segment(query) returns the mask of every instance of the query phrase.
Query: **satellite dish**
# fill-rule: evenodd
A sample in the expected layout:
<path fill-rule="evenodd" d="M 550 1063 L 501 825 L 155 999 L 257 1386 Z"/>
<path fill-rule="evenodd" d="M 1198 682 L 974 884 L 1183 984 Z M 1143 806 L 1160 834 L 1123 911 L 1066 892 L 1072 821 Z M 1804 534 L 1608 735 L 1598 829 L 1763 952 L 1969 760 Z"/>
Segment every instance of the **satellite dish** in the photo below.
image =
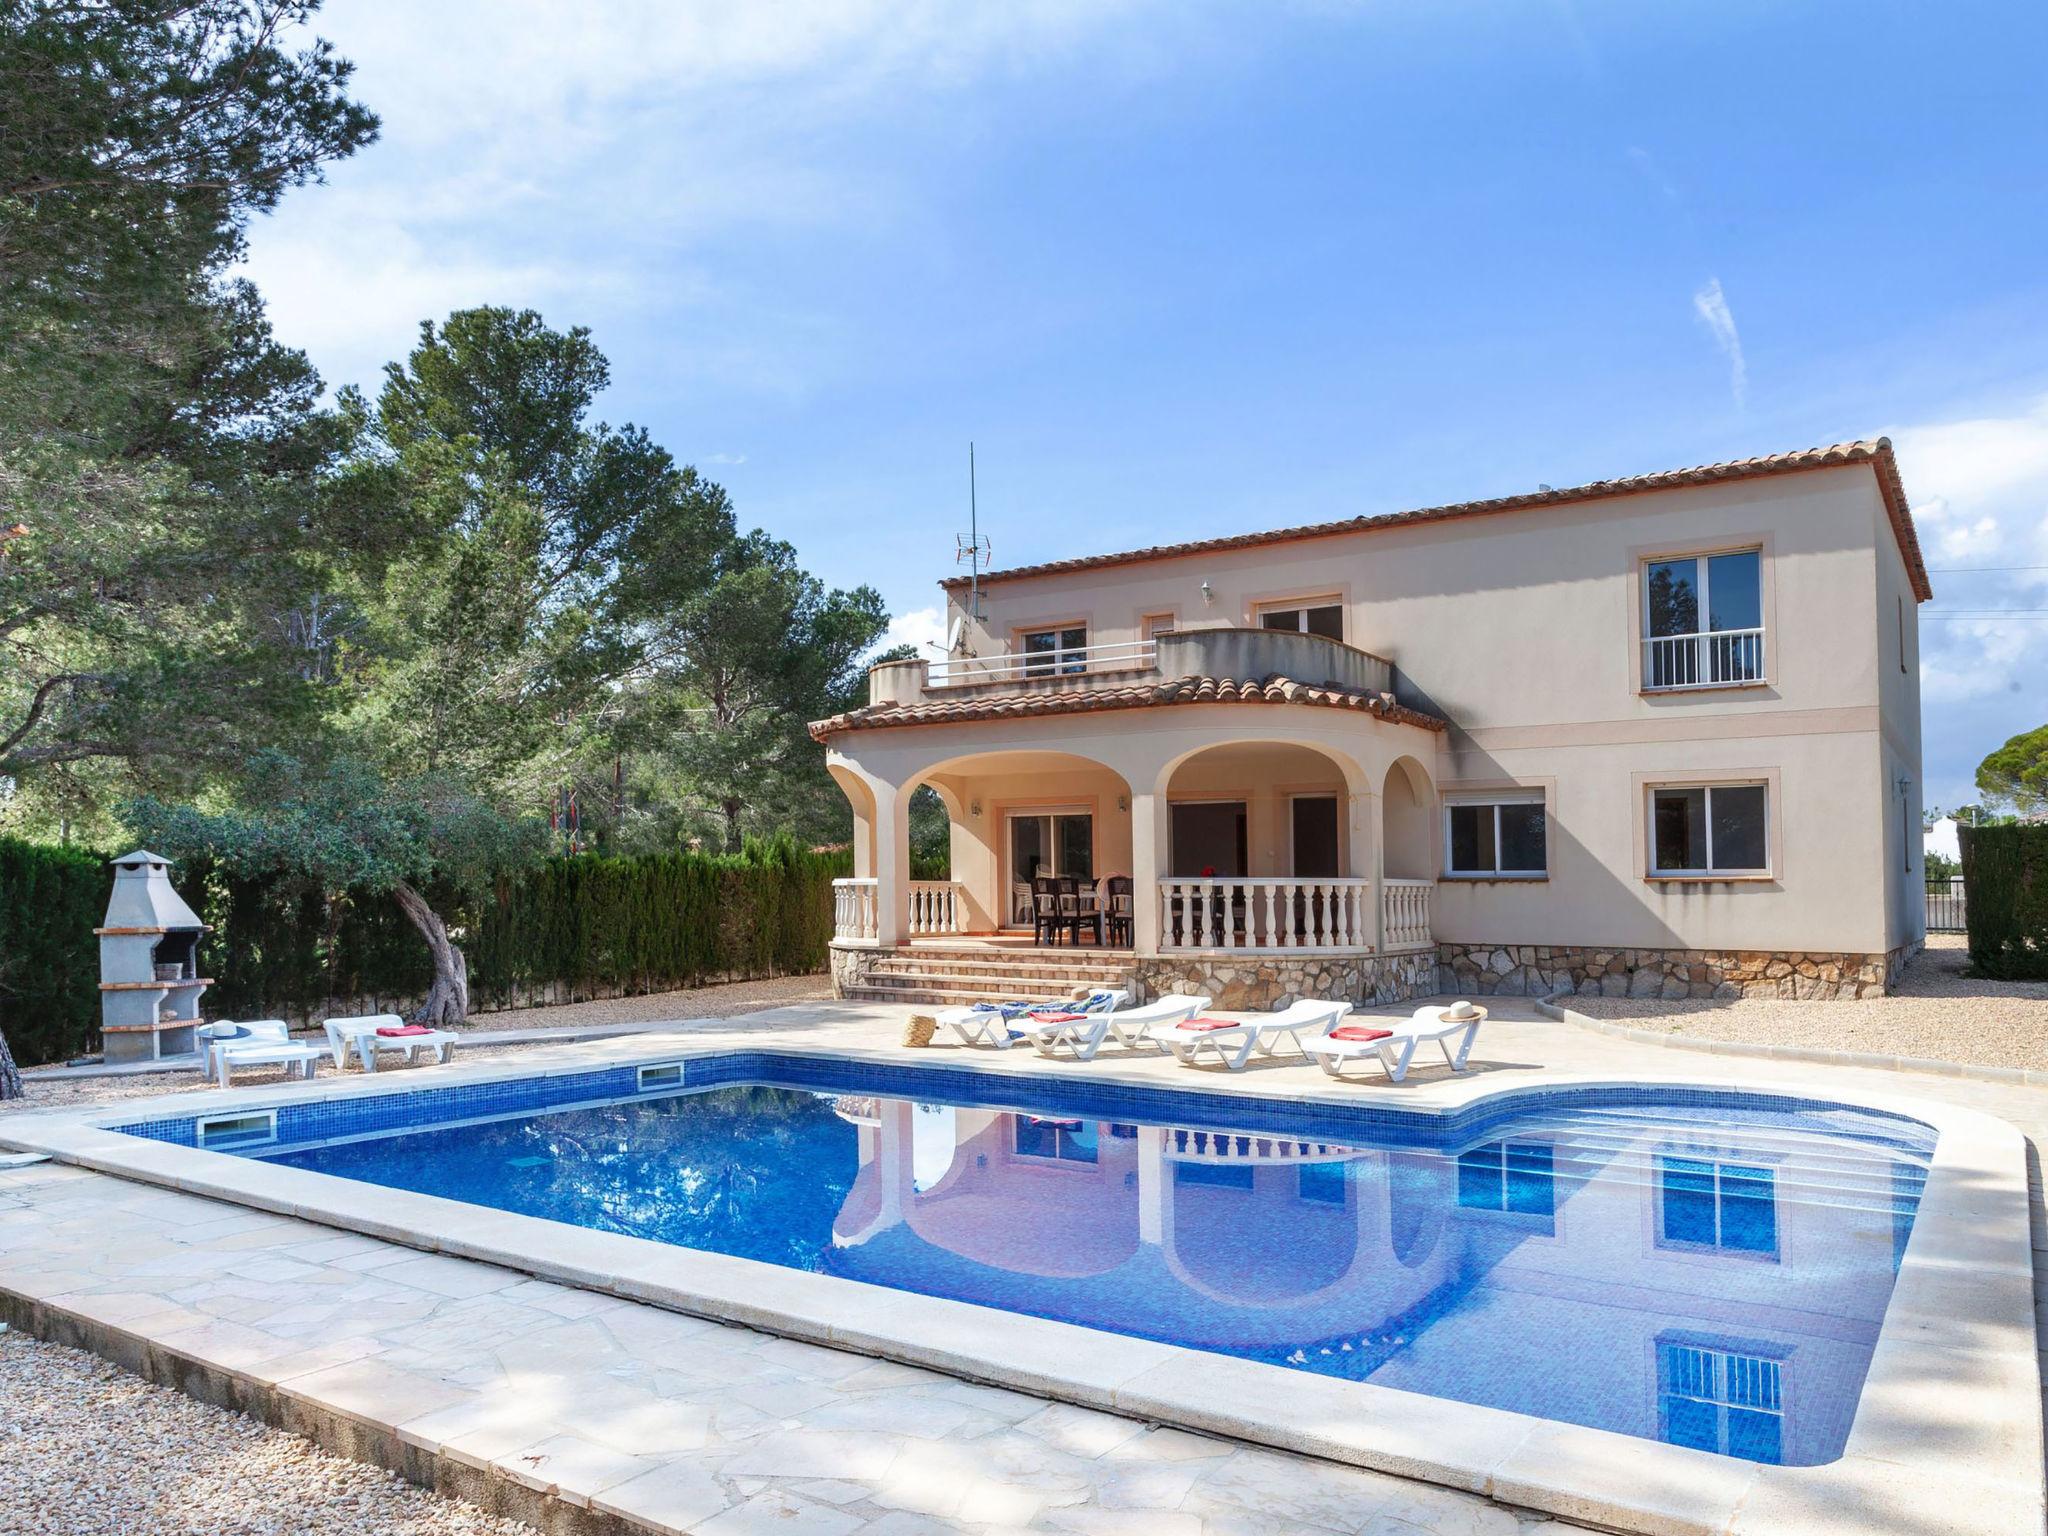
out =
<path fill-rule="evenodd" d="M 965 616 L 956 614 L 952 619 L 949 626 L 945 648 L 948 654 L 955 653 L 961 649 L 965 633 Z"/>

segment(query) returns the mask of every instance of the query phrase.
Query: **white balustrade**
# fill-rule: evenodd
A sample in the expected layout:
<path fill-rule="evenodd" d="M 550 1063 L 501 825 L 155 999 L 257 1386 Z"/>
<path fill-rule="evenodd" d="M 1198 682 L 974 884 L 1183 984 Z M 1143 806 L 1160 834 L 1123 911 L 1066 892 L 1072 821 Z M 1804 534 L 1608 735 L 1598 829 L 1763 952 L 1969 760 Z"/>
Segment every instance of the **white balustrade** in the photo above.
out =
<path fill-rule="evenodd" d="M 1162 950 L 1220 950 L 1224 951 L 1315 950 L 1372 951 L 1374 941 L 1371 880 L 1280 877 L 1240 879 L 1180 878 L 1159 881 L 1161 912 L 1160 942 Z"/>
<path fill-rule="evenodd" d="M 840 878 L 833 881 L 834 907 L 834 936 L 836 940 L 871 941 L 877 938 L 879 931 L 879 885 L 876 879 Z"/>
<path fill-rule="evenodd" d="M 1094 673 L 1151 669 L 1156 663 L 1156 644 L 1151 638 L 1086 646 L 1023 652 L 1003 652 L 982 656 L 955 656 L 929 662 L 926 686 L 933 688 L 1078 676 Z"/>
<path fill-rule="evenodd" d="M 1252 1165 L 1296 1164 L 1353 1160 L 1369 1155 L 1368 1150 L 1350 1145 L 1281 1137 L 1271 1134 L 1176 1128 L 1164 1130 L 1164 1154 L 1176 1162 Z"/>
<path fill-rule="evenodd" d="M 1433 880 L 1387 878 L 1382 883 L 1382 920 L 1384 943 L 1387 952 L 1429 949 L 1434 943 L 1431 919 L 1431 901 L 1435 884 Z"/>
<path fill-rule="evenodd" d="M 1765 631 L 1760 628 L 1644 638 L 1643 645 L 1643 687 L 1647 690 L 1671 690 L 1757 683 L 1765 680 Z"/>
<path fill-rule="evenodd" d="M 953 881 L 911 881 L 909 889 L 909 931 L 913 936 L 957 933 L 961 931 L 960 913 L 961 909 L 960 886 Z"/>

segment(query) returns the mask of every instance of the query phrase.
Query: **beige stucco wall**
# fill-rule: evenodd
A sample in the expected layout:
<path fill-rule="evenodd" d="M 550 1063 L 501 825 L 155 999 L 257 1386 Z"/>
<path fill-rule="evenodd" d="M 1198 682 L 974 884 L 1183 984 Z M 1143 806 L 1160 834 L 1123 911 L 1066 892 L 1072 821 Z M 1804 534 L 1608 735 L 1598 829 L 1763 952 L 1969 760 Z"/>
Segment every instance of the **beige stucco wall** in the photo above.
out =
<path fill-rule="evenodd" d="M 1180 624 L 1253 624 L 1264 604 L 1328 596 L 1345 604 L 1347 642 L 1392 660 L 1402 698 L 1454 723 L 1444 735 L 1334 711 L 1264 707 L 1152 710 L 846 734 L 832 743 L 840 754 L 891 785 L 943 753 L 997 744 L 1055 746 L 1115 767 L 1141 796 L 1162 759 L 1222 739 L 1297 730 L 1301 719 L 1351 765 L 1353 846 L 1441 865 L 1440 791 L 1511 785 L 1544 790 L 1549 803 L 1550 877 L 1542 882 L 1442 882 L 1436 893 L 1437 936 L 1467 942 L 1881 952 L 1920 937 L 1917 628 L 1908 580 L 1870 467 L 1850 466 L 994 583 L 985 590 L 980 650 L 1008 649 L 1023 628 L 1083 622 L 1096 643 L 1138 636 L 1146 615 L 1173 614 Z M 1646 557 L 1761 545 L 1769 676 L 1762 686 L 1654 695 L 1640 690 L 1640 564 Z M 1765 778 L 1772 786 L 1772 874 L 1763 880 L 1683 883 L 1645 879 L 1647 785 L 1659 779 Z M 1387 770 L 1407 750 L 1425 767 L 1426 836 L 1381 830 Z M 1902 597 L 1907 666 L 1898 664 Z M 1270 810 L 1263 858 L 1274 859 Z"/>

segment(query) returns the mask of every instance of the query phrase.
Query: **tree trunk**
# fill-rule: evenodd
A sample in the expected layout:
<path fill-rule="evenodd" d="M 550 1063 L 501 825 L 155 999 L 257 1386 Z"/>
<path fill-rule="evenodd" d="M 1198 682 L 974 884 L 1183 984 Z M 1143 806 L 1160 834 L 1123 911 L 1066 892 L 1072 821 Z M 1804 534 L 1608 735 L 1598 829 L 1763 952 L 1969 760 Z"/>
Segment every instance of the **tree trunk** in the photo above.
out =
<path fill-rule="evenodd" d="M 450 941 L 445 923 L 416 890 L 404 881 L 394 887 L 394 895 L 401 909 L 426 940 L 434 960 L 434 978 L 426 999 L 410 1018 L 410 1022 L 441 1028 L 462 1023 L 467 1016 L 469 1000 L 465 959 L 460 948 Z"/>
<path fill-rule="evenodd" d="M 723 801 L 721 807 L 725 821 L 725 853 L 738 854 L 744 849 L 740 818 L 743 805 L 739 799 L 729 798 Z"/>
<path fill-rule="evenodd" d="M 0 1033 L 0 1100 L 16 1099 L 22 1097 L 24 1092 L 22 1081 L 4 1033 Z"/>

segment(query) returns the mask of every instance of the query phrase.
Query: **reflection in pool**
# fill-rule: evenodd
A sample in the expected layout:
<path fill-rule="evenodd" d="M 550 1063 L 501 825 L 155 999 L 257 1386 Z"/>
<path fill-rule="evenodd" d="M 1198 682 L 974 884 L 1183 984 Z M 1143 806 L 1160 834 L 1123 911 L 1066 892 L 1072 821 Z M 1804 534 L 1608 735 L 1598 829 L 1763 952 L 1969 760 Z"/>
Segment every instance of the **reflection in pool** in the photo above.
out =
<path fill-rule="evenodd" d="M 1371 1139 L 1327 1140 L 748 1085 L 279 1152 L 276 1162 L 588 1226 L 1761 1461 L 1806 1466 L 1841 1454 L 1925 1178 L 1932 1136 L 1909 1122 L 1828 1106 L 1731 1107 L 1702 1101 L 1578 1103 L 1497 1115 L 1472 1137 L 1437 1150 Z"/>

